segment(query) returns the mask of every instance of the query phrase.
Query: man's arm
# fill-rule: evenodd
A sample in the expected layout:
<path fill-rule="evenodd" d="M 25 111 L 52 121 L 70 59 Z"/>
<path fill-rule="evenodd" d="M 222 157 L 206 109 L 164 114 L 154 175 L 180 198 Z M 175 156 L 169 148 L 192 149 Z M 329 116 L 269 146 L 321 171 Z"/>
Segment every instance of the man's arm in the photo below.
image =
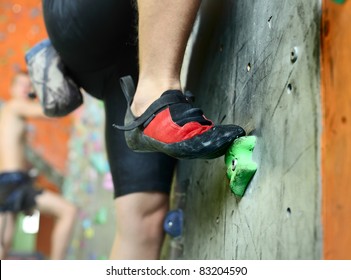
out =
<path fill-rule="evenodd" d="M 12 100 L 6 105 L 10 107 L 8 108 L 11 110 L 15 113 L 20 117 L 21 117 L 28 118 L 26 117 L 37 118 L 46 117 L 44 114 L 41 104 L 37 102 L 32 101 L 20 100 Z"/>

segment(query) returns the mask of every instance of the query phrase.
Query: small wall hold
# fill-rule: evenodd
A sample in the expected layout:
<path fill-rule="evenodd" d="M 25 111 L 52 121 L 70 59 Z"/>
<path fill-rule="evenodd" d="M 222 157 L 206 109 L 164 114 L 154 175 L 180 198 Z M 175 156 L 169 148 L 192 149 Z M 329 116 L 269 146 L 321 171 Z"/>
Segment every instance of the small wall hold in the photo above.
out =
<path fill-rule="evenodd" d="M 176 209 L 178 210 L 173 210 L 168 212 L 165 218 L 164 223 L 164 229 L 166 233 L 173 237 L 179 237 L 182 235 L 183 229 L 183 211 L 180 209 Z"/>
<path fill-rule="evenodd" d="M 17 14 L 21 12 L 22 8 L 22 6 L 18 4 L 14 4 L 12 7 L 12 9 L 13 13 Z"/>
<path fill-rule="evenodd" d="M 88 256 L 89 259 L 92 260 L 96 260 L 97 259 L 97 255 L 94 253 L 89 253 Z"/>
<path fill-rule="evenodd" d="M 256 142 L 256 136 L 247 136 L 245 137 L 241 137 L 235 140 L 231 147 L 228 150 L 225 156 L 225 161 L 227 168 L 227 176 L 230 181 L 230 188 L 233 193 L 241 198 L 243 196 L 249 183 L 251 180 L 257 169 L 257 165 L 252 159 L 252 155 Z"/>
<path fill-rule="evenodd" d="M 293 90 L 293 88 L 290 82 L 287 86 L 288 95 L 289 94 L 291 94 Z"/>
<path fill-rule="evenodd" d="M 87 218 L 83 220 L 82 225 L 84 229 L 88 229 L 91 228 L 92 224 L 91 220 Z"/>
<path fill-rule="evenodd" d="M 297 61 L 298 57 L 298 49 L 299 48 L 295 47 L 291 49 L 290 56 L 290 60 L 293 64 L 294 63 Z"/>
<path fill-rule="evenodd" d="M 250 72 L 251 68 L 251 64 L 249 62 L 246 68 L 247 70 L 247 72 Z"/>
<path fill-rule="evenodd" d="M 113 191 L 114 190 L 114 186 L 112 176 L 113 175 L 109 172 L 107 172 L 104 177 L 102 184 L 102 186 L 105 190 L 109 191 Z"/>
<path fill-rule="evenodd" d="M 335 3 L 339 4 L 343 4 L 347 1 L 345 0 L 333 0 Z"/>
<path fill-rule="evenodd" d="M 93 228 L 89 228 L 84 231 L 84 235 L 86 239 L 92 239 L 94 237 L 95 233 Z"/>
<path fill-rule="evenodd" d="M 97 224 L 103 225 L 104 224 L 107 222 L 108 212 L 107 208 L 105 207 L 101 207 L 97 212 L 95 215 L 94 222 Z"/>
<path fill-rule="evenodd" d="M 98 172 L 101 174 L 105 174 L 105 173 L 109 172 L 109 167 L 108 163 L 106 159 L 102 153 L 94 153 L 90 155 L 89 159 L 91 163 L 97 171 Z"/>
<path fill-rule="evenodd" d="M 30 16 L 32 19 L 37 17 L 40 16 L 40 10 L 37 8 L 32 8 L 30 11 Z"/>

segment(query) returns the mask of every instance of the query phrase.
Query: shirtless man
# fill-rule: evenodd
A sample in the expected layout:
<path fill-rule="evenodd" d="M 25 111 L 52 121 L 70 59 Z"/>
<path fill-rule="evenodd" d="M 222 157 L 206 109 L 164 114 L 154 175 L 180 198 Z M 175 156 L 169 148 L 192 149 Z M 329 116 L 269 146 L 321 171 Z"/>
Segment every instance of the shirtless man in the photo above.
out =
<path fill-rule="evenodd" d="M 26 118 L 32 118 L 44 117 L 41 106 L 39 103 L 29 98 L 29 94 L 32 89 L 29 77 L 25 72 L 18 72 L 14 78 L 10 90 L 12 98 L 1 107 L 0 112 L 0 236 L 1 240 L 0 249 L 0 258 L 5 259 L 11 246 L 15 225 L 16 214 L 21 211 L 25 213 L 30 214 L 35 207 L 41 212 L 52 215 L 56 218 L 56 222 L 52 236 L 51 259 L 64 259 L 76 215 L 76 207 L 59 195 L 48 191 L 42 191 L 34 189 L 31 180 L 26 171 L 26 162 L 24 152 L 24 147 L 26 124 Z"/>

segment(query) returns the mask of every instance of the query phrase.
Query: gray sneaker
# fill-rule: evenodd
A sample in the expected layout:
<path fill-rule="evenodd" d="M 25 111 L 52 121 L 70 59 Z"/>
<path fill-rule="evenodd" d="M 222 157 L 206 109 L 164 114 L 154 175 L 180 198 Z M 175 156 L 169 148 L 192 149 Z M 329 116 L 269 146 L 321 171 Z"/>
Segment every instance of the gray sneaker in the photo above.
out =
<path fill-rule="evenodd" d="M 60 117 L 69 114 L 83 103 L 83 97 L 79 88 L 75 82 L 67 75 L 63 62 L 57 52 L 53 47 L 50 41 L 47 39 L 37 44 L 26 53 L 25 58 L 32 83 L 38 97 L 42 105 L 44 112 L 44 114 L 50 117 Z"/>

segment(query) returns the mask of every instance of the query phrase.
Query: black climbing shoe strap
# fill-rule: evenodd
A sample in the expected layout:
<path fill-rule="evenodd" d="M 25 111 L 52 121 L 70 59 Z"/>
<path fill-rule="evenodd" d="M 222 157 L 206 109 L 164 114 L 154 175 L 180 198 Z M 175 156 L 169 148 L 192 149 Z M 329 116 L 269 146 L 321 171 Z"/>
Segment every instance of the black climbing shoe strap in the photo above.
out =
<path fill-rule="evenodd" d="M 123 92 L 127 101 L 128 106 L 130 106 L 134 97 L 135 91 L 135 86 L 133 80 L 131 76 L 127 76 L 120 78 L 120 84 Z"/>
<path fill-rule="evenodd" d="M 126 131 L 135 129 L 136 128 L 142 125 L 155 115 L 158 112 L 162 109 L 170 105 L 175 104 L 184 103 L 188 103 L 187 99 L 186 98 L 182 93 L 181 91 L 177 90 L 169 90 L 164 93 L 161 97 L 151 104 L 148 108 L 140 117 L 136 118 L 133 122 L 128 124 L 124 126 L 114 125 L 117 129 Z"/>

